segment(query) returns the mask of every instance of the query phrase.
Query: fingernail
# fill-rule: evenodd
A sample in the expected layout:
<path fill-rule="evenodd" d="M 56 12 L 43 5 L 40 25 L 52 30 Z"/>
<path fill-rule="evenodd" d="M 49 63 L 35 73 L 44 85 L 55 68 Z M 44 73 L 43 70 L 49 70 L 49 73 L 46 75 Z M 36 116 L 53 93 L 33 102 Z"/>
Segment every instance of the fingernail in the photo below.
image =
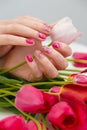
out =
<path fill-rule="evenodd" d="M 38 36 L 39 38 L 45 40 L 46 39 L 46 35 L 41 33 L 39 33 Z"/>
<path fill-rule="evenodd" d="M 43 58 L 44 56 L 40 51 L 36 50 L 35 52 L 36 54 L 39 58 Z"/>
<path fill-rule="evenodd" d="M 42 47 L 42 50 L 46 52 L 48 54 L 50 54 L 52 50 L 51 49 L 50 47 Z"/>
<path fill-rule="evenodd" d="M 31 55 L 27 55 L 26 58 L 29 62 L 33 62 L 33 59 Z"/>
<path fill-rule="evenodd" d="M 52 31 L 51 30 L 51 27 L 45 23 L 44 24 L 44 30 L 48 32 Z"/>
<path fill-rule="evenodd" d="M 53 48 L 60 48 L 60 43 L 56 42 L 53 42 L 52 45 Z"/>
<path fill-rule="evenodd" d="M 26 39 L 26 43 L 30 44 L 34 44 L 35 43 L 34 40 L 30 39 Z"/>

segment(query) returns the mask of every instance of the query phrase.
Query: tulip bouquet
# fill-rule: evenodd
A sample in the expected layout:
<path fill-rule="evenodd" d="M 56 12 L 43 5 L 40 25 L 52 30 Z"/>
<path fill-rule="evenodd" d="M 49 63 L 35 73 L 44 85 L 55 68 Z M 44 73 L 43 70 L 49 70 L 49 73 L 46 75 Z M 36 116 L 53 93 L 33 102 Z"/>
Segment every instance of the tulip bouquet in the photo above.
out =
<path fill-rule="evenodd" d="M 14 114 L 1 120 L 0 121 L 0 130 L 32 130 L 30 129 L 37 130 L 87 130 L 87 70 L 85 69 L 67 69 L 63 71 L 59 71 L 59 76 L 54 79 L 48 79 L 42 82 L 29 82 L 11 75 L 9 72 L 25 64 L 26 64 L 25 60 L 24 62 L 14 67 L 7 70 L 4 70 L 0 69 L 0 107 L 7 109 L 8 109 L 14 113 Z M 51 36 L 53 40 L 57 40 L 64 43 L 69 44 L 74 41 L 75 41 L 80 37 L 81 33 L 78 33 L 75 27 L 74 27 L 70 18 L 65 18 L 61 20 L 60 20 L 53 28 Z M 87 54 L 85 53 L 76 52 L 72 54 L 72 59 L 67 59 L 68 61 L 72 61 L 74 66 L 79 67 L 87 67 Z"/>

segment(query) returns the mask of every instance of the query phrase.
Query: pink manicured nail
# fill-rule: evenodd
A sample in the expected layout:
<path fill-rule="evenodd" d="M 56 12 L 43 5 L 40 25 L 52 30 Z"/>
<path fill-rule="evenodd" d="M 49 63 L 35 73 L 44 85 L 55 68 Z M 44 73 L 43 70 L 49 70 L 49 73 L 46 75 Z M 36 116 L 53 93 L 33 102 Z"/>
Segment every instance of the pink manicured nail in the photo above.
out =
<path fill-rule="evenodd" d="M 51 31 L 51 27 L 45 23 L 44 26 L 44 30 L 50 32 Z"/>
<path fill-rule="evenodd" d="M 42 50 L 46 52 L 48 54 L 50 54 L 52 50 L 51 49 L 50 47 L 42 47 Z"/>
<path fill-rule="evenodd" d="M 34 40 L 30 39 L 26 39 L 26 43 L 29 44 L 34 44 L 35 43 Z"/>
<path fill-rule="evenodd" d="M 46 35 L 41 33 L 38 34 L 39 38 L 40 38 L 44 40 L 46 39 Z"/>
<path fill-rule="evenodd" d="M 55 48 L 60 48 L 60 43 L 56 42 L 53 42 L 52 47 Z"/>
<path fill-rule="evenodd" d="M 43 58 L 44 56 L 40 51 L 36 50 L 35 52 L 39 58 Z"/>
<path fill-rule="evenodd" d="M 29 62 L 33 62 L 33 59 L 31 55 L 27 55 L 26 57 Z"/>

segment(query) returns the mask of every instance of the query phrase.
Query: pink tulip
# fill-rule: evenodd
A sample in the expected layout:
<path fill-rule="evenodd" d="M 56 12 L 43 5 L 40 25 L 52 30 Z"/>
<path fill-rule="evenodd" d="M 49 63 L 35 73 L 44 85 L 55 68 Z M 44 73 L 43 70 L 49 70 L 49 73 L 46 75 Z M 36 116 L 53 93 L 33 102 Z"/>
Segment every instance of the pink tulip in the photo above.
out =
<path fill-rule="evenodd" d="M 38 130 L 38 129 L 35 123 L 31 120 L 28 122 L 28 130 Z M 40 122 L 42 129 L 43 130 L 43 124 L 44 123 Z M 48 128 L 45 129 L 48 130 Z"/>
<path fill-rule="evenodd" d="M 76 74 L 78 75 L 74 76 L 73 80 L 74 84 L 80 85 L 86 87 L 87 87 L 87 75 L 84 74 L 86 73 L 82 73 L 80 74 Z"/>
<path fill-rule="evenodd" d="M 55 93 L 59 93 L 61 88 L 60 86 L 54 86 L 48 91 Z"/>
<path fill-rule="evenodd" d="M 72 56 L 74 60 L 85 60 L 85 62 L 87 62 L 87 53 L 78 52 L 74 52 Z M 72 64 L 76 67 L 87 67 L 87 63 L 79 63 L 81 62 L 76 61 Z"/>
<path fill-rule="evenodd" d="M 72 20 L 70 18 L 66 17 L 62 19 L 55 24 L 51 32 L 51 37 L 53 41 L 57 41 L 62 42 L 69 44 L 77 40 L 81 35 L 81 33 L 77 32 L 77 30 L 72 23 Z"/>
<path fill-rule="evenodd" d="M 38 130 L 38 128 L 36 124 L 31 120 L 27 123 L 28 127 L 28 130 Z"/>
<path fill-rule="evenodd" d="M 1 120 L 0 123 L 0 130 L 28 130 L 27 124 L 22 116 L 18 116 L 15 115 L 11 116 L 10 116 L 6 118 Z"/>
<path fill-rule="evenodd" d="M 32 86 L 24 85 L 26 86 L 24 86 L 18 91 L 15 101 L 15 103 L 17 107 L 18 108 L 26 112 L 35 113 L 44 113 L 49 111 L 52 105 L 53 106 L 57 101 L 58 103 L 58 99 L 56 98 L 54 98 L 56 97 L 52 95 L 40 90 L 41 89 L 38 89 Z"/>

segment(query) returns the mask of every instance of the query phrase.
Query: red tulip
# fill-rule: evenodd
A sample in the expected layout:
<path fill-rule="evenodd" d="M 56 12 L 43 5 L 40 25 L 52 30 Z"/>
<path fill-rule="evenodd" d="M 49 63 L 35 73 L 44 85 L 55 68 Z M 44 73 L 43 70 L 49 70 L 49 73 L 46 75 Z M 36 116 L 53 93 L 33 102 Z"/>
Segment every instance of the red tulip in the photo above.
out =
<path fill-rule="evenodd" d="M 25 85 L 27 86 L 23 86 L 18 92 L 15 100 L 15 103 L 17 107 L 18 108 L 26 112 L 35 113 L 44 113 L 49 111 L 52 105 L 53 106 L 57 101 L 58 103 L 58 98 L 54 98 L 56 97 L 52 95 L 40 90 L 41 89 L 34 88 L 36 87 Z"/>
<path fill-rule="evenodd" d="M 10 116 L 6 118 L 1 120 L 0 123 L 0 130 L 28 130 L 27 124 L 22 116 L 18 116 L 15 115 L 11 116 Z"/>
<path fill-rule="evenodd" d="M 69 104 L 67 100 L 66 99 L 66 103 L 65 101 L 61 101 L 53 106 L 47 116 L 49 121 L 50 121 L 55 128 L 57 127 L 61 129 L 62 130 L 87 130 L 87 118 L 84 111 L 80 106 L 81 105 L 76 104 L 72 102 L 73 105 Z"/>
<path fill-rule="evenodd" d="M 58 103 L 53 106 L 48 114 L 48 116 L 47 116 L 49 121 L 54 125 L 52 126 L 57 126 L 59 128 L 63 130 L 67 130 L 70 129 L 71 130 L 72 127 L 76 127 L 75 126 L 77 122 L 77 119 L 75 118 L 77 118 L 75 114 L 75 113 L 67 102 L 60 102 Z"/>
<path fill-rule="evenodd" d="M 87 116 L 87 87 L 85 87 L 77 85 L 71 84 L 66 84 L 68 85 L 64 85 L 64 87 L 62 91 L 60 96 L 60 100 L 68 102 L 72 107 L 72 109 L 73 107 L 78 116 L 79 122 L 84 122 L 86 120 Z"/>
<path fill-rule="evenodd" d="M 77 61 L 74 62 L 74 66 L 79 67 L 87 67 L 87 53 L 78 52 L 74 52 L 72 56 L 74 60 L 85 60 L 86 63 L 81 63 Z"/>

